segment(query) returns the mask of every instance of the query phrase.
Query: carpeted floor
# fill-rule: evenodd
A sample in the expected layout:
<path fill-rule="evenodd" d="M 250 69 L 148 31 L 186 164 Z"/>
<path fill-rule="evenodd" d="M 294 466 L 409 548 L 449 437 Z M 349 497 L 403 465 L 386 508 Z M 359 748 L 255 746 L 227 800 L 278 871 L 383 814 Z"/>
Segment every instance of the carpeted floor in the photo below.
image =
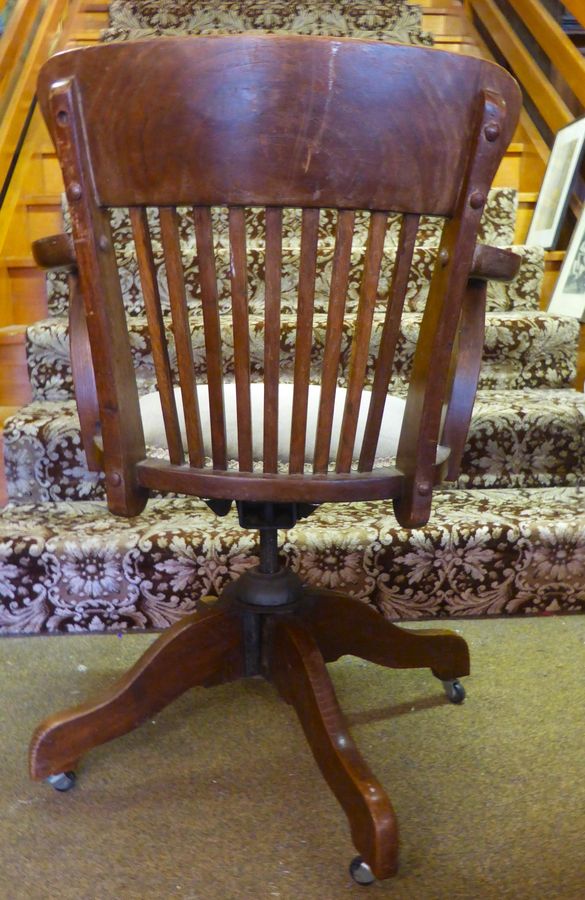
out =
<path fill-rule="evenodd" d="M 6 639 L 0 643 L 2 781 L 0 785 L 0 897 L 4 900 L 139 900 L 154 898 L 325 900 L 355 896 L 418 900 L 581 898 L 585 896 L 585 618 L 546 618 L 542 619 L 458 622 L 455 626 L 471 643 L 473 674 L 466 682 L 469 698 L 461 708 L 446 703 L 439 684 L 426 671 L 393 673 L 347 657 L 330 668 L 359 744 L 393 800 L 401 823 L 401 870 L 395 879 L 363 889 L 353 884 L 346 871 L 353 852 L 345 819 L 316 769 L 292 710 L 277 699 L 270 686 L 259 680 L 189 693 L 138 731 L 91 753 L 80 767 L 78 787 L 64 796 L 26 778 L 27 743 L 32 728 L 46 713 L 78 701 L 123 671 L 152 639 L 149 635 Z"/>

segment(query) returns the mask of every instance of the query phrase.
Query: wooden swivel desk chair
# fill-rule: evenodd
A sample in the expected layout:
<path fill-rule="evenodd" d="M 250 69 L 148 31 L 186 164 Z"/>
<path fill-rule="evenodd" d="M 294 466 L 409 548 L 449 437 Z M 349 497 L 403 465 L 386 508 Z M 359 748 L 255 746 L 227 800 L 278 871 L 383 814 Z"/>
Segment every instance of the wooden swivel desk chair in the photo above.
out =
<path fill-rule="evenodd" d="M 429 520 L 433 485 L 456 474 L 472 410 L 482 348 L 486 278 L 511 278 L 519 260 L 507 252 L 475 245 L 487 192 L 516 124 L 520 102 L 518 86 L 504 70 L 484 61 L 432 50 L 351 40 L 243 35 L 161 40 L 70 51 L 51 58 L 39 78 L 39 99 L 59 154 L 72 216 L 73 241 L 61 236 L 36 243 L 39 264 L 68 266 L 80 279 L 71 310 L 72 357 L 84 440 L 90 464 L 105 469 L 109 510 L 128 517 L 141 513 L 153 488 L 203 497 L 220 516 L 236 501 L 241 524 L 260 531 L 260 564 L 233 582 L 214 606 L 188 616 L 166 631 L 117 685 L 95 701 L 48 718 L 35 732 L 31 747 L 31 774 L 65 788 L 72 782 L 67 772 L 87 750 L 130 730 L 191 687 L 263 674 L 296 710 L 320 769 L 347 814 L 359 857 L 351 870 L 358 881 L 391 876 L 397 869 L 397 824 L 390 802 L 358 752 L 336 700 L 325 663 L 349 652 L 388 667 L 430 667 L 456 702 L 464 695 L 457 679 L 469 672 L 466 642 L 448 631 L 404 632 L 355 599 L 307 587 L 278 561 L 277 528 L 290 528 L 320 503 L 389 499 L 402 526 L 419 528 Z M 157 376 L 158 406 L 169 459 L 149 458 L 109 220 L 109 208 L 129 207 Z M 446 217 L 405 401 L 387 394 L 420 215 Z M 283 208 L 302 209 L 294 384 L 279 383 L 279 354 Z M 251 385 L 246 256 L 246 211 L 250 207 L 265 207 L 265 310 L 263 383 Z M 196 239 L 208 383 L 196 385 L 176 207 L 191 207 Z M 324 358 L 315 389 L 311 353 L 320 208 L 337 211 Z M 228 208 L 234 377 L 224 377 L 211 207 Z M 346 388 L 338 388 L 341 330 L 347 291 L 356 211 L 366 211 L 370 222 Z M 363 391 L 389 211 L 403 214 L 372 389 Z M 173 371 L 155 271 L 148 208 L 158 209 L 178 373 Z"/>

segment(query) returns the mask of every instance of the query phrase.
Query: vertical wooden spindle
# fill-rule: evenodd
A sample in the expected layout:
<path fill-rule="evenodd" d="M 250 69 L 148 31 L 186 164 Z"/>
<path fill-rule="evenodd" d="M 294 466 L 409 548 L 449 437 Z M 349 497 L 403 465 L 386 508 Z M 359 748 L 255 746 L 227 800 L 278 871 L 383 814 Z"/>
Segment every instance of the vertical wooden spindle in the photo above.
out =
<path fill-rule="evenodd" d="M 312 347 L 314 302 L 318 241 L 319 209 L 304 209 L 302 214 L 301 247 L 300 255 L 295 354 L 291 436 L 289 466 L 289 473 L 301 473 L 304 469 L 308 399 Z"/>
<path fill-rule="evenodd" d="M 264 355 L 264 415 L 263 458 L 264 472 L 276 474 L 278 459 L 279 370 L 280 354 L 280 318 L 282 251 L 282 210 L 277 208 L 267 208 L 266 213 L 265 268 L 265 332 Z"/>
<path fill-rule="evenodd" d="M 223 382 L 223 368 L 221 330 L 218 301 L 217 278 L 214 250 L 211 211 L 208 207 L 195 207 L 193 210 L 203 318 L 204 322 L 206 361 L 209 401 L 212 455 L 212 461 L 214 469 L 225 469 L 227 465 L 227 450 Z"/>
<path fill-rule="evenodd" d="M 202 467 L 204 463 L 204 454 L 197 391 L 194 370 L 193 352 L 185 293 L 183 263 L 181 254 L 176 209 L 172 207 L 161 207 L 159 211 L 161 234 L 177 355 L 180 385 L 185 418 L 189 462 L 194 467 Z"/>
<path fill-rule="evenodd" d="M 243 207 L 230 207 L 229 212 L 230 269 L 234 350 L 234 362 L 236 394 L 238 448 L 239 470 L 244 471 L 253 471 L 251 403 L 250 390 L 250 358 L 247 286 L 246 238 L 245 223 L 245 211 Z"/>

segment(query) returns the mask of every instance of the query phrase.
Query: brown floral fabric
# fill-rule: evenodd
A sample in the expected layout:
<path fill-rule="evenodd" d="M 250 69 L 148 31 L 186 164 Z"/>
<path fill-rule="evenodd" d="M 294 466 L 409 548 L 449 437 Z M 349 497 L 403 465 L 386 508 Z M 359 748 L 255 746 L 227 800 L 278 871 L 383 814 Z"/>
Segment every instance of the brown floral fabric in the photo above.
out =
<path fill-rule="evenodd" d="M 397 525 L 388 502 L 323 505 L 308 519 L 280 535 L 282 556 L 307 584 L 343 591 L 377 608 L 386 618 L 402 620 L 456 616 L 543 614 L 585 611 L 585 495 L 580 488 L 564 488 L 538 490 L 476 491 L 443 490 L 436 493 L 431 521 L 425 529 L 408 532 Z M 143 514 L 132 519 L 115 519 L 100 502 L 55 503 L 14 507 L 0 511 L 0 633 L 111 631 L 166 627 L 213 595 L 257 560 L 257 535 L 241 529 L 233 512 L 224 518 L 217 517 L 200 501 L 184 498 L 152 500 Z"/>
<path fill-rule="evenodd" d="M 239 33 L 253 30 L 272 33 L 287 32 L 310 35 L 348 36 L 366 39 L 428 45 L 433 44 L 432 36 L 422 30 L 420 9 L 401 0 L 382 1 L 375 0 L 321 0 L 317 3 L 300 3 L 289 0 L 195 0 L 114 0 L 109 7 L 110 25 L 101 38 L 107 42 L 151 37 L 222 33 Z"/>
<path fill-rule="evenodd" d="M 575 319 L 533 312 L 515 313 L 488 313 L 480 388 L 511 389 L 569 386 L 575 377 L 579 324 Z M 29 374 L 35 400 L 64 400 L 73 396 L 67 320 L 53 318 L 36 323 L 27 329 L 27 355 Z M 145 319 L 135 316 L 128 319 L 131 348 L 137 377 L 142 393 L 150 390 L 156 381 L 148 327 Z M 391 390 L 399 390 L 409 376 L 421 319 L 421 313 L 406 313 L 403 318 L 396 355 Z M 281 328 L 280 364 L 282 381 L 293 381 L 296 316 L 283 313 Z M 251 340 L 251 378 L 257 382 L 263 379 L 264 339 L 264 321 L 259 315 L 250 316 Z M 196 377 L 205 382 L 207 371 L 202 318 L 194 315 L 190 318 Z M 327 316 L 322 313 L 315 316 L 313 333 L 312 380 L 318 383 L 324 353 Z M 339 383 L 345 386 L 356 316 L 348 313 L 344 318 Z M 374 317 L 365 385 L 371 386 L 383 327 L 384 313 L 378 312 Z M 224 373 L 228 379 L 233 377 L 232 328 L 230 315 L 221 319 L 224 350 Z M 170 353 L 171 363 L 176 374 L 176 353 L 171 339 Z"/>
<path fill-rule="evenodd" d="M 541 248 L 515 247 L 522 257 L 521 271 L 511 284 L 490 284 L 488 306 L 492 310 L 537 309 L 545 258 Z M 126 209 L 111 210 L 111 224 L 126 311 L 130 315 L 144 315 L 144 305 L 129 217 Z M 415 312 L 424 308 L 443 223 L 439 218 L 422 217 L 407 290 L 407 308 Z M 262 313 L 264 296 L 264 270 L 265 224 L 263 210 L 249 208 L 245 213 L 248 253 L 248 293 L 251 313 Z M 497 189 L 490 192 L 479 235 L 479 241 L 497 246 L 510 246 L 513 239 L 516 192 Z M 284 215 L 282 294 L 283 312 L 295 312 L 300 244 L 300 210 L 286 210 Z M 179 227 L 185 270 L 187 303 L 194 313 L 200 311 L 199 276 L 194 228 L 190 211 L 182 208 L 179 212 Z M 332 210 L 323 210 L 320 217 L 319 250 L 317 276 L 316 311 L 325 312 L 334 248 L 336 217 Z M 218 271 L 218 291 L 222 313 L 230 310 L 229 257 L 227 214 L 226 209 L 214 209 L 213 215 Z M 369 215 L 357 213 L 353 244 L 354 248 L 347 303 L 348 311 L 355 311 L 358 299 L 361 267 L 366 244 Z M 157 210 L 149 210 L 149 223 L 163 311 L 170 311 Z M 387 295 L 398 238 L 401 217 L 393 214 L 389 219 L 385 247 L 385 259 L 379 289 L 380 305 Z M 49 315 L 66 316 L 68 305 L 67 276 L 63 273 L 51 273 L 48 282 Z M 71 228 L 65 207 L 65 228 Z"/>
<path fill-rule="evenodd" d="M 458 483 L 460 487 L 494 488 L 550 486 L 572 484 L 585 477 L 585 444 L 584 437 L 585 395 L 572 390 L 543 390 L 482 390 L 478 393 Z M 10 500 L 21 503 L 102 498 L 104 493 L 102 476 L 87 471 L 79 430 L 79 422 L 74 400 L 63 402 L 36 402 L 22 409 L 8 421 L 4 435 L 4 450 Z M 150 449 L 150 455 L 162 455 Z"/>

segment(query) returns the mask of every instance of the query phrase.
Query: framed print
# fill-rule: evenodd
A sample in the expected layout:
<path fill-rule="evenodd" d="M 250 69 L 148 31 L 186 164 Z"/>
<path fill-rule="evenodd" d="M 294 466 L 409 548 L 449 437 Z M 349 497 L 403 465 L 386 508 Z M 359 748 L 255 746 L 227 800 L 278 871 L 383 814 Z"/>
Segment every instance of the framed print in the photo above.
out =
<path fill-rule="evenodd" d="M 555 140 L 525 243 L 531 246 L 537 245 L 552 250 L 556 243 L 562 222 L 568 203 L 574 178 L 581 160 L 585 141 L 585 117 L 571 123 L 559 131 Z"/>
<path fill-rule="evenodd" d="M 577 223 L 560 272 L 557 281 L 548 309 L 549 312 L 563 314 L 582 319 L 585 312 L 585 207 Z"/>

